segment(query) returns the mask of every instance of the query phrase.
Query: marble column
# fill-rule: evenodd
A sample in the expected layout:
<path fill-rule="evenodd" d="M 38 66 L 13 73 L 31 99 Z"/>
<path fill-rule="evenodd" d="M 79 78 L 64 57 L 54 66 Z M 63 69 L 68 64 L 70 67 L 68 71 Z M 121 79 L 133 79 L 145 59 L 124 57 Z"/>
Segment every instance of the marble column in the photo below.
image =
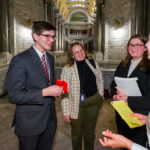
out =
<path fill-rule="evenodd" d="M 70 35 L 70 24 L 68 27 L 68 38 Z"/>
<path fill-rule="evenodd" d="M 87 34 L 89 38 L 91 36 L 90 33 L 91 26 L 89 24 L 87 27 Z"/>
<path fill-rule="evenodd" d="M 102 3 L 97 3 L 97 7 L 96 18 L 96 32 L 97 30 L 96 34 L 97 35 L 96 38 L 97 36 L 96 46 L 97 44 L 96 49 L 96 60 L 98 61 L 103 59 L 102 52 Z"/>
<path fill-rule="evenodd" d="M 45 14 L 46 18 L 47 23 L 48 22 L 57 28 L 56 23 L 57 25 L 56 20 L 57 19 L 55 19 L 57 14 L 57 10 L 58 11 L 54 5 L 51 1 L 52 0 L 45 0 L 45 7 L 46 11 L 45 9 L 46 16 Z M 57 40 L 56 38 L 56 43 L 55 41 L 53 48 L 52 46 L 52 50 L 54 50 L 55 51 L 57 47 Z M 57 31 L 56 29 L 56 33 L 57 35 Z"/>
<path fill-rule="evenodd" d="M 59 34 L 58 32 L 59 36 L 59 51 L 60 53 L 62 46 L 62 42 L 61 44 L 62 40 L 62 31 L 61 18 L 59 18 L 59 26 L 58 24 L 59 28 L 58 26 L 59 30 Z"/>
<path fill-rule="evenodd" d="M 68 34 L 69 30 L 68 32 L 69 28 L 69 25 L 68 24 L 64 24 L 63 36 L 66 37 L 62 39 L 64 39 L 64 43 L 63 48 L 64 46 L 64 51 L 67 51 L 68 49 L 68 41 L 67 40 Z"/>
<path fill-rule="evenodd" d="M 1 96 L 7 93 L 7 73 L 9 64 L 12 56 L 11 55 L 9 50 L 9 46 L 8 42 L 9 44 L 8 29 L 8 0 L 1 0 L 0 3 L 0 9 L 1 7 L 0 12 L 0 96 Z"/>
<path fill-rule="evenodd" d="M 64 52 L 64 45 L 65 41 L 64 40 L 65 32 L 65 28 L 63 22 L 62 25 L 62 52 Z M 64 21 L 64 20 L 63 19 L 63 21 Z"/>
<path fill-rule="evenodd" d="M 0 5 L 0 9 L 1 7 L 0 12 L 0 52 L 9 52 L 8 39 L 8 0 L 1 0 Z"/>
<path fill-rule="evenodd" d="M 144 1 L 142 0 L 136 0 L 136 15 L 135 13 L 136 17 L 135 16 L 136 20 L 136 33 L 140 33 L 143 34 L 144 32 Z"/>
<path fill-rule="evenodd" d="M 97 4 L 97 12 L 96 17 L 97 15 L 96 19 L 97 25 L 97 51 L 101 51 L 101 45 L 102 41 L 101 43 L 102 35 L 102 11 L 101 4 Z"/>
<path fill-rule="evenodd" d="M 145 15 L 146 13 L 145 22 L 145 35 L 146 33 L 147 37 L 150 32 L 150 1 L 148 0 L 146 0 L 146 11 Z"/>
<path fill-rule="evenodd" d="M 52 9 L 51 6 L 53 4 L 49 3 L 44 4 L 46 5 L 46 21 L 50 23 L 51 23 L 51 19 L 52 15 L 51 10 Z"/>
<path fill-rule="evenodd" d="M 54 21 L 55 15 L 55 9 L 57 9 L 51 0 L 45 0 L 45 4 L 46 14 L 46 21 L 50 23 L 55 26 L 55 19 Z"/>
<path fill-rule="evenodd" d="M 59 20 L 58 22 L 58 16 L 56 19 L 56 47 L 55 51 L 58 51 L 58 47 L 59 41 L 58 42 L 59 39 L 59 35 L 58 37 L 59 33 L 59 28 L 58 24 Z"/>

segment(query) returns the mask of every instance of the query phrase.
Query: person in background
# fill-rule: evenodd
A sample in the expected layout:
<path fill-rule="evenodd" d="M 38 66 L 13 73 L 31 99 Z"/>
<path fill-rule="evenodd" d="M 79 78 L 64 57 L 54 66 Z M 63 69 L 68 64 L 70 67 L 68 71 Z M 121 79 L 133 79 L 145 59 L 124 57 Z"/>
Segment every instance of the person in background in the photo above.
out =
<path fill-rule="evenodd" d="M 136 143 L 135 143 L 129 139 L 119 134 L 114 134 L 109 130 L 105 130 L 107 131 L 103 131 L 104 140 L 100 139 L 99 140 L 102 145 L 102 146 L 106 147 L 119 148 L 125 148 L 131 150 L 148 150 L 148 149 Z M 145 115 L 137 113 L 134 113 L 130 115 L 137 118 L 138 118 L 143 125 L 147 124 L 146 125 L 148 141 L 149 145 L 150 145 L 150 112 L 148 116 L 148 117 Z M 149 40 L 146 44 L 145 46 L 147 47 L 147 57 L 150 61 L 150 34 L 149 36 Z M 148 73 L 149 75 L 149 72 Z"/>
<path fill-rule="evenodd" d="M 111 95 L 113 100 L 124 100 L 132 110 L 133 112 L 148 115 L 150 108 L 150 77 L 147 72 L 148 72 L 149 68 L 149 62 L 147 58 L 147 54 L 146 52 L 147 50 L 145 45 L 147 41 L 147 39 L 143 36 L 139 34 L 134 34 L 136 35 L 131 36 L 127 45 L 127 55 L 125 59 L 121 62 L 117 68 L 114 76 L 117 77 L 130 78 L 134 78 L 134 77 L 138 78 L 138 85 L 142 94 L 142 96 L 128 96 L 116 87 L 115 81 L 113 80 L 111 84 Z M 144 146 L 145 146 L 147 140 L 146 131 L 146 127 L 144 126 L 132 129 L 130 128 L 120 116 L 116 111 L 116 120 L 118 131 L 118 133 L 123 135 L 133 141 Z"/>
<path fill-rule="evenodd" d="M 33 23 L 32 31 L 32 35 L 34 43 L 30 48 L 17 55 L 12 58 L 9 68 L 8 75 L 8 95 L 10 103 L 16 104 L 16 108 L 13 122 L 12 126 L 15 126 L 15 133 L 17 134 L 19 141 L 19 150 L 51 150 L 52 145 L 54 137 L 56 130 L 56 124 L 57 124 L 56 120 L 55 101 L 54 96 L 59 96 L 62 92 L 62 87 L 56 86 L 54 78 L 54 57 L 46 51 L 51 49 L 53 44 L 55 40 L 55 27 L 47 22 L 41 21 L 37 21 Z"/>
<path fill-rule="evenodd" d="M 65 67 L 63 67 L 61 75 L 61 79 L 67 82 L 68 83 L 69 91 L 69 95 L 65 97 L 63 97 L 61 102 L 62 110 L 64 116 L 64 120 L 69 123 L 71 124 L 72 144 L 73 150 L 82 150 L 82 135 L 84 138 L 84 149 L 87 150 L 94 150 L 95 129 L 96 123 L 100 108 L 102 107 L 104 86 L 102 74 L 101 70 L 98 65 L 93 59 L 89 60 L 87 57 L 87 52 L 85 48 L 84 48 L 82 44 L 76 42 L 71 45 L 71 49 L 68 51 L 67 64 Z"/>

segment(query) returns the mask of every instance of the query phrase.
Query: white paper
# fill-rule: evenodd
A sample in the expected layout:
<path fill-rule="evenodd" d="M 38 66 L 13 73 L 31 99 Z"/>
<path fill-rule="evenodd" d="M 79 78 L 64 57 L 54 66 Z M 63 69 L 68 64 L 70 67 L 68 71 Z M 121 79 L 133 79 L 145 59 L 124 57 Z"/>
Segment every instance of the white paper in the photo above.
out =
<path fill-rule="evenodd" d="M 127 96 L 142 96 L 141 92 L 137 83 L 138 78 L 127 78 L 115 77 L 114 79 L 118 88 L 124 92 Z"/>

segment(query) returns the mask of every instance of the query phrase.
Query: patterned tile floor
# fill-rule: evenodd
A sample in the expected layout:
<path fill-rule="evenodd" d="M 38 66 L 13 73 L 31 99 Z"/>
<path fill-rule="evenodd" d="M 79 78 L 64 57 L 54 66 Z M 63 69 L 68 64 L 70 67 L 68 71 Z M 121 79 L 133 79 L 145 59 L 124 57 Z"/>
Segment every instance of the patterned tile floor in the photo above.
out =
<path fill-rule="evenodd" d="M 14 133 L 12 127 L 11 129 L 11 124 L 15 107 L 15 105 L 9 104 L 7 96 L 0 98 L 0 150 L 18 150 L 18 143 L 17 138 Z M 109 101 L 110 100 L 105 100 L 107 101 L 104 101 L 103 107 L 100 112 L 99 115 L 97 123 L 96 132 L 95 146 L 95 150 L 111 150 L 111 148 L 104 148 L 100 145 L 98 141 L 98 137 L 101 137 L 101 132 L 106 129 L 110 129 L 114 132 L 116 132 L 116 125 L 114 120 L 115 118 L 113 117 L 115 117 L 113 108 L 110 106 Z M 58 98 L 56 101 L 56 106 L 58 122 L 58 126 L 53 147 L 53 150 L 72 150 L 71 146 L 70 129 L 70 125 L 63 121 L 63 118 L 60 106 L 60 101 Z"/>

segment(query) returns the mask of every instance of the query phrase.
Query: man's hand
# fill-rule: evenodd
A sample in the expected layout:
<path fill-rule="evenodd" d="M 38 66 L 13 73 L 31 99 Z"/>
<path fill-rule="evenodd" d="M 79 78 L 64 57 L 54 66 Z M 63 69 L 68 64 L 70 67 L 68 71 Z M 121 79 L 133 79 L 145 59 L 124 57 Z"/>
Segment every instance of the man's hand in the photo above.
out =
<path fill-rule="evenodd" d="M 65 115 L 64 120 L 67 122 L 71 122 L 72 116 L 70 115 L 66 116 Z"/>
<path fill-rule="evenodd" d="M 104 137 L 104 140 L 100 139 L 99 138 L 99 142 L 103 145 L 102 146 L 106 147 L 117 148 L 126 148 L 130 150 L 131 150 L 133 143 L 132 141 L 121 135 L 117 134 L 113 134 L 110 130 L 105 130 L 107 131 L 103 131 L 102 133 Z"/>
<path fill-rule="evenodd" d="M 43 89 L 42 92 L 42 96 L 60 96 L 61 95 L 63 91 L 63 87 L 55 86 L 57 85 L 53 85 L 48 87 Z"/>

